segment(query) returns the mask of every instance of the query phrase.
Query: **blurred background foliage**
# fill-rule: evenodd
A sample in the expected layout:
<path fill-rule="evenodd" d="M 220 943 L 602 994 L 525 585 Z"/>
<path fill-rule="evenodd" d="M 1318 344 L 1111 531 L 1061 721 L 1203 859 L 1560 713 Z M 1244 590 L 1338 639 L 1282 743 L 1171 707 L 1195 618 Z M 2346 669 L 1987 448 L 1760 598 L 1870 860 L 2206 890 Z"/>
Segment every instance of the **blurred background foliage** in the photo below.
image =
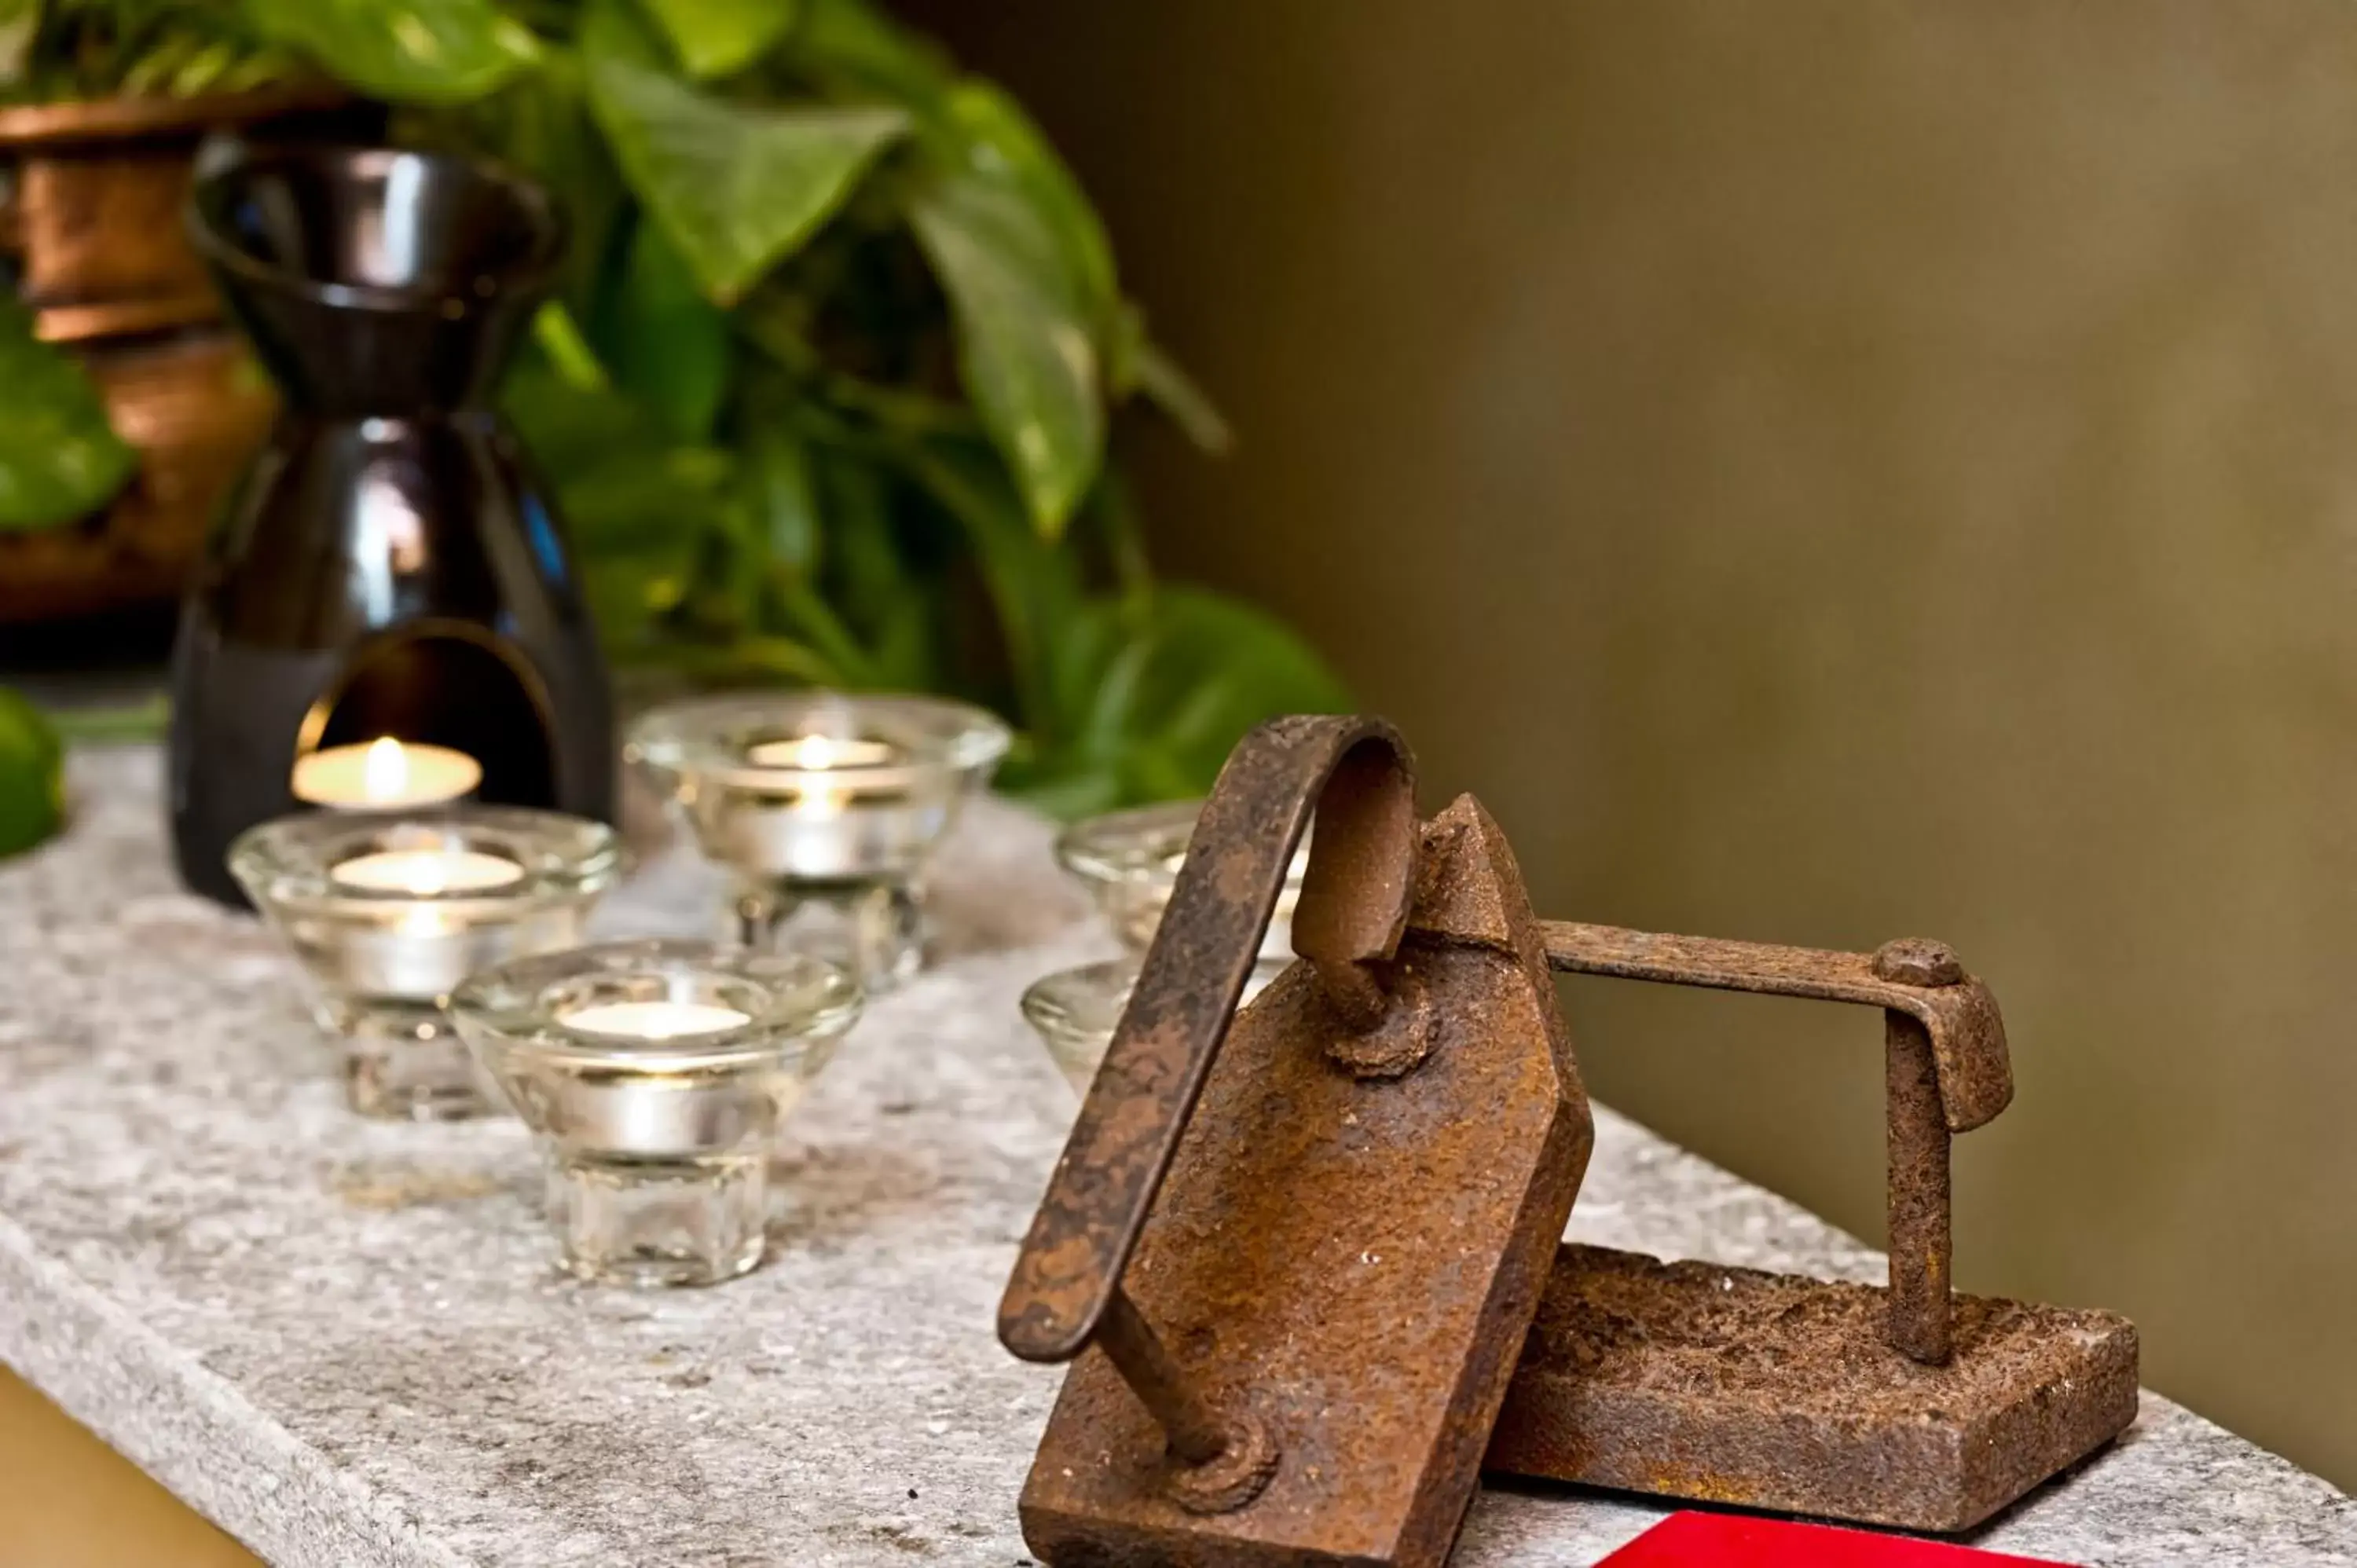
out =
<path fill-rule="evenodd" d="M 321 74 L 393 107 L 395 141 L 490 155 L 554 189 L 573 227 L 568 265 L 502 398 L 567 513 L 594 612 L 618 664 L 691 682 L 783 682 L 944 692 L 991 703 L 1019 727 L 1004 783 L 1066 814 L 1201 790 L 1241 731 L 1272 713 L 1345 707 L 1349 697 L 1323 660 L 1285 626 L 1245 602 L 1156 580 L 1133 499 L 1106 456 L 1112 415 L 1134 402 L 1152 405 L 1207 450 L 1229 439 L 1218 413 L 1148 335 L 1087 197 L 1017 103 L 862 0 L 0 0 L 0 102 L 259 89 Z M 131 466 L 73 362 L 1 316 L 0 527 L 52 526 L 103 502 Z"/>

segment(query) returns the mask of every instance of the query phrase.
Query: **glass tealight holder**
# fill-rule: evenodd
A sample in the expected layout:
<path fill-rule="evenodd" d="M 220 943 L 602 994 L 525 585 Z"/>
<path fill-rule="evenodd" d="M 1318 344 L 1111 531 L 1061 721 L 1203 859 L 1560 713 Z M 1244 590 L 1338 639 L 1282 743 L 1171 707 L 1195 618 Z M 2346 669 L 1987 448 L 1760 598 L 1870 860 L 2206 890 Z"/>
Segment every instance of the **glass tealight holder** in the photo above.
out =
<path fill-rule="evenodd" d="M 1054 972 L 1033 983 L 1021 996 L 1020 1010 L 1075 1091 L 1085 1096 L 1103 1060 L 1140 972 L 1140 957 L 1128 955 Z M 1238 1006 L 1249 1004 L 1290 961 L 1261 959 L 1248 978 Z"/>
<path fill-rule="evenodd" d="M 1055 848 L 1059 864 L 1084 885 L 1126 952 L 1123 957 L 1051 973 L 1034 983 L 1021 997 L 1021 1011 L 1074 1088 L 1084 1094 L 1096 1073 L 1172 892 L 1200 813 L 1201 801 L 1189 800 L 1107 813 L 1078 822 L 1060 834 Z M 1248 1002 L 1292 961 L 1291 923 L 1307 865 L 1310 833 L 1303 834 L 1239 1005 Z"/>
<path fill-rule="evenodd" d="M 768 1160 L 776 1132 L 861 1011 L 861 989 L 841 967 L 802 954 L 759 954 L 690 940 L 662 940 L 610 943 L 518 961 L 474 975 L 455 992 L 449 1008 L 464 1038 L 539 1142 L 547 1162 L 547 1212 L 559 1238 L 561 1266 L 583 1280 L 635 1286 L 713 1284 L 751 1272 L 764 1257 Z"/>
<path fill-rule="evenodd" d="M 446 1120 L 499 1108 L 442 1009 L 442 1003 L 468 973 L 509 958 L 575 946 L 595 901 L 619 879 L 623 863 L 617 835 L 606 825 L 551 811 L 458 804 L 421 812 L 306 814 L 265 822 L 241 834 L 228 852 L 231 873 L 297 955 L 316 987 L 317 1017 L 342 1042 L 349 1103 L 362 1115 L 400 1120 Z"/>
<path fill-rule="evenodd" d="M 759 951 L 808 951 L 842 962 L 871 992 L 896 984 L 921 968 L 925 930 L 922 880 L 930 858 L 965 800 L 984 788 L 1009 743 L 1008 727 L 988 712 L 952 701 L 909 696 L 795 693 L 703 698 L 651 709 L 630 731 L 624 755 L 682 808 L 704 853 L 735 875 L 732 927 L 746 947 Z"/>
<path fill-rule="evenodd" d="M 1202 801 L 1189 800 L 1113 812 L 1084 820 L 1065 830 L 1056 841 L 1059 864 L 1085 886 L 1125 949 L 1142 956 L 1157 929 L 1191 838 Z M 1279 968 L 1292 959 L 1291 921 L 1307 866 L 1310 834 L 1307 832 L 1294 857 L 1262 944 L 1261 962 Z"/>

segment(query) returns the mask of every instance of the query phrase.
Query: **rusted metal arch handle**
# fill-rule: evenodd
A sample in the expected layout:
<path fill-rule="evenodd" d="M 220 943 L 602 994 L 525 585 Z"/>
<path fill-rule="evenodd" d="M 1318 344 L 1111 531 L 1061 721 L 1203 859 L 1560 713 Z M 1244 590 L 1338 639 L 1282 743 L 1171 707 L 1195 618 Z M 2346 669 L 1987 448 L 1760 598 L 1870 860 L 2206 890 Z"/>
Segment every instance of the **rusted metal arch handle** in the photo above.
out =
<path fill-rule="evenodd" d="M 1388 723 L 1370 718 L 1301 716 L 1269 721 L 1248 735 L 1231 756 L 1203 808 L 1160 926 L 1015 1267 L 999 1315 L 1001 1340 L 1021 1359 L 1059 1362 L 1078 1354 L 1107 1308 L 1227 1029 L 1314 805 L 1320 822 L 1293 923 L 1295 950 L 1316 966 L 1331 997 L 1342 1003 L 1372 979 L 1372 967 L 1394 955 L 1413 899 L 1417 838 L 1410 752 Z"/>
<path fill-rule="evenodd" d="M 1351 1027 L 1372 1029 L 1387 1015 L 1383 964 L 1394 956 L 1413 901 L 1417 845 L 1411 753 L 1390 725 L 1371 717 L 1297 716 L 1264 724 L 1236 746 L 1205 803 L 1156 938 L 1019 1255 L 998 1314 L 999 1338 L 1019 1359 L 1061 1362 L 1097 1341 L 1157 1420 L 1182 1458 L 1205 1468 L 1224 1455 L 1244 1483 L 1188 1505 L 1226 1509 L 1248 1500 L 1275 1465 L 1275 1450 L 1243 1412 L 1218 1410 L 1200 1393 L 1121 1288 L 1121 1278 L 1213 1064 L 1314 806 L 1318 826 L 1292 929 L 1295 951 L 1313 965 L 1329 1002 Z"/>
<path fill-rule="evenodd" d="M 2004 1110 L 2012 1094 L 2009 1056 L 1996 1002 L 1983 983 L 1967 975 L 1946 945 L 1914 938 L 1892 941 L 1871 955 L 1639 931 L 1573 922 L 1540 923 L 1550 964 L 1557 971 L 1876 1005 L 1885 1012 L 1889 1281 L 1889 1340 L 1918 1362 L 1943 1364 L 1952 1354 L 1950 1136 L 1984 1124 Z"/>

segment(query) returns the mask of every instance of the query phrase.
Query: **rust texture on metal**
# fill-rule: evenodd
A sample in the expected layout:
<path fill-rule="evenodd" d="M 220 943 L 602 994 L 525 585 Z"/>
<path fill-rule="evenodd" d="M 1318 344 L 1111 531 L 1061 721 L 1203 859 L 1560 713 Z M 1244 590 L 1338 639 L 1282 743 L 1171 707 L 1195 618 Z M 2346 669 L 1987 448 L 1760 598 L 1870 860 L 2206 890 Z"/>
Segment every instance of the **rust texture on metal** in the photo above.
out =
<path fill-rule="evenodd" d="M 1951 1134 L 1943 1122 L 1933 1055 L 1922 1023 L 1893 1009 L 1885 1013 L 1887 1249 L 1889 1260 L 1889 1335 L 1893 1347 L 1916 1361 L 1935 1366 L 1949 1360 L 1953 1347 L 1950 1290 L 1952 1254 Z"/>
<path fill-rule="evenodd" d="M 1567 1481 L 1938 1531 L 1966 1530 L 2121 1432 L 2136 1414 L 2137 1349 L 2134 1326 L 2115 1316 L 1952 1295 L 1951 1135 L 1986 1123 L 2011 1098 L 2010 1064 L 1996 1000 L 1943 942 L 1904 938 L 1867 955 L 1632 931 L 1559 921 L 1542 925 L 1550 961 L 1560 971 L 1869 1004 L 1884 1009 L 1889 1283 L 1885 1290 L 1565 1246 L 1488 1456 L 1492 1468 Z"/>
<path fill-rule="evenodd" d="M 999 1311 L 1000 1339 L 1020 1359 L 1058 1362 L 1076 1355 L 1107 1309 L 1225 1033 L 1314 805 L 1322 816 L 1295 918 L 1295 945 L 1328 983 L 1329 1000 L 1356 1031 L 1379 1024 L 1385 1007 L 1370 966 L 1393 957 L 1408 912 L 1416 845 L 1411 765 L 1404 742 L 1381 721 L 1290 718 L 1265 725 L 1238 745 L 1207 800 L 1160 928 L 1029 1232 Z"/>
<path fill-rule="evenodd" d="M 2001 1015 L 1986 987 L 1967 974 L 1944 943 L 1901 938 L 1871 955 L 1639 931 L 1572 922 L 1544 922 L 1542 928 L 1550 961 L 1558 971 L 1869 1004 L 1885 1009 L 1890 1342 L 1911 1358 L 1936 1365 L 1951 1351 L 1949 1290 L 1952 1250 L 1950 1133 L 1983 1125 L 2008 1103 L 2013 1087 Z"/>
<path fill-rule="evenodd" d="M 1932 1039 L 1945 1123 L 1952 1133 L 1969 1132 L 1999 1115 L 2012 1099 L 2013 1082 L 2002 1019 L 1987 988 L 1965 973 L 1945 944 L 1908 938 L 1889 943 L 1874 955 L 1699 937 L 1652 933 L 1577 922 L 1548 921 L 1540 924 L 1552 960 L 1560 971 L 1874 1005 L 1905 1013 L 1922 1022 Z M 1909 974 L 1954 974 L 1953 980 L 1910 981 Z"/>
<path fill-rule="evenodd" d="M 1967 1530 L 2117 1434 L 2136 1417 L 2138 1346 L 2134 1326 L 2117 1315 L 1959 1295 L 1955 1300 L 1956 1356 L 1944 1366 L 1923 1365 L 1892 1352 L 1881 1340 L 1884 1292 L 1872 1288 L 1566 1244 L 1493 1434 L 1487 1463 L 1493 1471 L 1934 1532 Z"/>
<path fill-rule="evenodd" d="M 1591 1128 L 1535 923 L 1502 834 L 1469 797 L 1420 827 L 1414 817 L 1406 751 L 1388 727 L 1368 720 L 1293 719 L 1265 726 L 1242 743 L 1214 790 L 1134 994 L 1001 1305 L 1001 1337 L 1020 1356 L 1074 1359 L 1022 1497 L 1026 1540 L 1049 1563 L 1437 1564 L 1447 1558 L 1587 1160 Z M 1241 1013 L 1230 1015 L 1312 802 L 1318 826 L 1294 937 L 1302 957 Z"/>

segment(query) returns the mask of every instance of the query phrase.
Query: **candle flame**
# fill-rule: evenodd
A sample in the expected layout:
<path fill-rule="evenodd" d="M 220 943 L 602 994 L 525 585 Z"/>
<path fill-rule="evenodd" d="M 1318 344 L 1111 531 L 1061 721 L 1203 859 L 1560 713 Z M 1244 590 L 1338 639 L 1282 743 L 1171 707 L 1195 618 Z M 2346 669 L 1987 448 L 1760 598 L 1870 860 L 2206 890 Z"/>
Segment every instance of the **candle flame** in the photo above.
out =
<path fill-rule="evenodd" d="M 830 736 L 813 734 L 802 736 L 792 746 L 791 765 L 806 768 L 825 769 L 834 767 L 846 748 L 841 746 Z"/>
<path fill-rule="evenodd" d="M 404 748 L 397 739 L 388 736 L 377 738 L 368 748 L 363 762 L 363 794 L 371 801 L 396 800 L 404 793 L 408 782 L 409 764 Z"/>

